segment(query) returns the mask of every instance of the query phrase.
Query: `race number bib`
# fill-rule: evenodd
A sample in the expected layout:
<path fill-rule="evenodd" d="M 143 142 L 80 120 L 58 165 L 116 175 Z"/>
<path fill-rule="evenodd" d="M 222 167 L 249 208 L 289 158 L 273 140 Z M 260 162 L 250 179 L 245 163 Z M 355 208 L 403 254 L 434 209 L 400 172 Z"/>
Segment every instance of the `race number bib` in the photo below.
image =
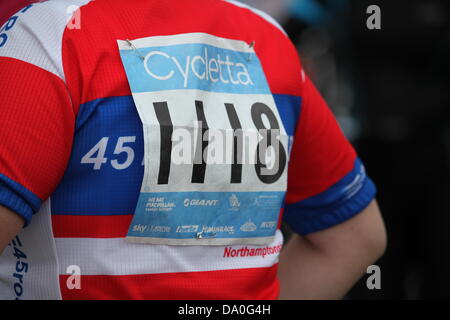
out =
<path fill-rule="evenodd" d="M 202 33 L 192 33 L 170 36 L 159 36 L 128 41 L 118 41 L 121 56 L 137 109 L 143 125 L 145 155 L 144 160 L 145 170 L 141 191 L 134 216 L 127 235 L 127 240 L 133 242 L 172 245 L 224 245 L 243 244 L 264 245 L 272 242 L 278 225 L 280 210 L 284 200 L 287 183 L 288 139 L 260 62 L 254 51 L 253 46 L 241 41 L 226 39 Z"/>

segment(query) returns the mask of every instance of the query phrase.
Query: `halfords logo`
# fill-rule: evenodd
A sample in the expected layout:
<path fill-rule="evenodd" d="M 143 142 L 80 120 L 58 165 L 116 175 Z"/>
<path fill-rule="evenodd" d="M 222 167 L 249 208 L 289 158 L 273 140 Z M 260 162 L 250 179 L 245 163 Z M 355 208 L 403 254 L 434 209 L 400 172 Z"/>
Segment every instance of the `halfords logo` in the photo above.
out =
<path fill-rule="evenodd" d="M 162 51 L 151 51 L 145 56 L 144 63 L 145 70 L 151 78 L 161 81 L 165 81 L 181 75 L 184 88 L 187 87 L 191 79 L 215 83 L 247 86 L 254 85 L 247 68 L 243 63 L 234 60 L 225 54 L 212 54 L 208 48 L 204 48 L 202 55 L 188 55 L 185 57 L 180 57 L 172 56 Z"/>
<path fill-rule="evenodd" d="M 199 206 L 210 207 L 215 206 L 218 204 L 219 200 L 212 200 L 196 199 L 192 199 L 186 198 L 184 201 L 184 205 L 185 207 L 194 206 Z"/>
<path fill-rule="evenodd" d="M 282 247 L 282 245 L 275 245 L 277 246 L 273 246 L 261 248 L 250 248 L 250 249 L 246 246 L 239 249 L 234 249 L 231 247 L 226 247 L 224 250 L 223 258 L 247 257 L 260 256 L 264 258 L 267 255 L 272 255 L 277 254 L 281 251 Z"/>

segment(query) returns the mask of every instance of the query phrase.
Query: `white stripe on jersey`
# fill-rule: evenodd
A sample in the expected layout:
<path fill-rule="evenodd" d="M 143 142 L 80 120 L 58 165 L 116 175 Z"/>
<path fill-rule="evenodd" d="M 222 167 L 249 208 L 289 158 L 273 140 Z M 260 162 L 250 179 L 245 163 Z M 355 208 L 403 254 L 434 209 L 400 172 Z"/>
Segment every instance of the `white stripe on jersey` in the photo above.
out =
<path fill-rule="evenodd" d="M 17 59 L 35 65 L 56 75 L 63 80 L 65 80 L 62 59 L 62 41 L 64 32 L 67 24 L 73 15 L 75 6 L 81 7 L 92 0 L 50 0 L 42 3 L 35 3 L 30 9 L 23 13 L 19 13 L 17 21 L 8 34 L 8 40 L 6 44 L 0 48 L 0 57 L 8 57 Z"/>
<path fill-rule="evenodd" d="M 270 267 L 278 262 L 278 253 L 254 256 L 238 256 L 237 251 L 233 252 L 234 257 L 223 257 L 226 247 L 220 246 L 174 246 L 135 244 L 128 243 L 122 238 L 103 239 L 81 238 L 55 238 L 58 253 L 60 274 L 66 274 L 67 267 L 71 265 L 78 265 L 81 270 L 81 275 L 130 275 L 209 271 L 266 267 Z M 282 233 L 278 229 L 274 242 L 267 247 L 273 247 L 282 245 L 283 239 Z M 240 245 L 230 247 L 236 250 L 242 248 L 255 249 L 266 248 L 260 247 Z"/>

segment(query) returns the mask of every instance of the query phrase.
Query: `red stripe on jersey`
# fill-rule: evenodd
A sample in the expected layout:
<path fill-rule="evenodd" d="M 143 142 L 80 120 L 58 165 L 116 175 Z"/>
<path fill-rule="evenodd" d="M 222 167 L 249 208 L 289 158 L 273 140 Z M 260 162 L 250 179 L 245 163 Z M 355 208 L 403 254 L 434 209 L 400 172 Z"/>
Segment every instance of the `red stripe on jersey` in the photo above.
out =
<path fill-rule="evenodd" d="M 255 41 L 255 50 L 261 61 L 272 92 L 280 94 L 300 95 L 301 81 L 301 67 L 296 49 L 286 36 L 276 27 L 251 11 L 223 1 L 197 0 L 194 5 L 192 1 L 111 1 L 94 1 L 81 8 L 81 15 L 83 19 L 83 25 L 81 29 L 65 31 L 63 42 L 63 63 L 68 85 L 76 106 L 100 98 L 131 95 L 130 90 L 118 50 L 117 40 L 132 39 L 155 36 L 202 32 L 221 37 L 245 41 L 249 43 Z"/>
<path fill-rule="evenodd" d="M 133 217 L 133 215 L 114 215 L 108 216 L 64 215 L 53 214 L 52 217 L 52 222 L 53 234 L 55 238 L 124 238 L 127 233 Z"/>
<path fill-rule="evenodd" d="M 196 299 L 209 300 L 230 299 L 247 300 L 260 300 L 277 299 L 279 292 L 279 283 L 276 276 L 277 272 L 277 265 L 267 268 L 238 269 L 214 271 L 140 275 L 81 275 L 81 289 L 68 289 L 67 281 L 70 275 L 60 275 L 60 282 L 62 297 L 66 300 L 88 300 L 92 299 L 101 300 L 149 299 L 160 300 L 191 300 Z"/>
<path fill-rule="evenodd" d="M 0 135 L 1 139 L 0 148 L 0 172 L 29 190 L 42 200 L 46 200 L 63 176 L 71 151 L 74 128 L 75 116 L 67 89 L 62 80 L 53 74 L 35 66 L 16 59 L 0 57 L 0 84 L 3 102 L 0 101 L 2 114 L 0 118 Z"/>

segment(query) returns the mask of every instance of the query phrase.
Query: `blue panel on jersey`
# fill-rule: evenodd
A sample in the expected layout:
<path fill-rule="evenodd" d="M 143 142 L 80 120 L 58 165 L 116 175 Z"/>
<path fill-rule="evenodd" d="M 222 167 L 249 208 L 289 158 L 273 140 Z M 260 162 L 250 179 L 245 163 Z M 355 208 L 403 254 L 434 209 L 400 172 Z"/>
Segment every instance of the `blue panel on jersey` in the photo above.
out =
<path fill-rule="evenodd" d="M 142 163 L 144 153 L 142 124 L 131 96 L 98 99 L 82 105 L 77 118 L 76 131 L 71 157 L 65 175 L 57 189 L 53 194 L 51 203 L 53 214 L 80 215 L 121 215 L 134 213 L 139 196 L 144 170 Z M 284 125 L 288 134 L 293 135 L 300 109 L 300 98 L 286 95 L 273 95 Z M 130 147 L 134 153 L 134 159 L 126 169 L 118 170 L 113 167 L 111 161 L 117 160 L 118 164 L 123 164 L 127 159 L 127 152 L 114 153 L 120 137 L 135 137 L 135 142 L 124 143 L 122 147 Z M 103 156 L 98 143 L 107 137 L 106 147 Z M 83 158 L 88 158 L 91 163 L 82 163 Z M 88 157 L 84 157 L 94 148 L 94 152 Z"/>
<path fill-rule="evenodd" d="M 374 199 L 376 192 L 376 187 L 370 178 L 366 176 L 364 167 L 360 160 L 356 158 L 354 167 L 351 172 L 323 193 L 293 204 L 286 204 L 283 219 L 293 230 L 302 235 L 322 230 L 344 222 L 362 211 Z"/>

